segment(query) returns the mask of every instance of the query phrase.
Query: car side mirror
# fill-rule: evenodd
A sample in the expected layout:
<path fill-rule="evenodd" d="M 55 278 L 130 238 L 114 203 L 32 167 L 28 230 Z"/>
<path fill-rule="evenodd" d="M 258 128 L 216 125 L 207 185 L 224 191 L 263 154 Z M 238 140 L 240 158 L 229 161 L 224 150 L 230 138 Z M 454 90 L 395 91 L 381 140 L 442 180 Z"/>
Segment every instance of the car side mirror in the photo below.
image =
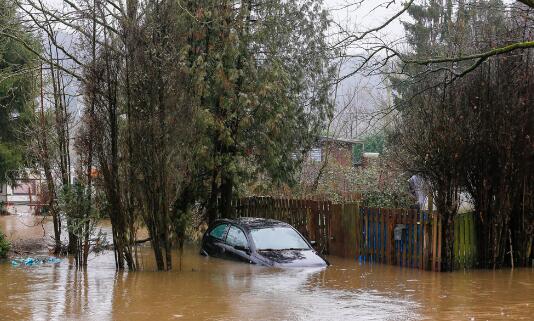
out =
<path fill-rule="evenodd" d="M 236 245 L 235 244 L 234 249 L 245 252 L 248 254 L 250 253 L 250 249 L 249 248 L 242 245 Z"/>
<path fill-rule="evenodd" d="M 314 246 L 318 243 L 315 241 L 310 241 L 310 243 L 313 247 Z"/>

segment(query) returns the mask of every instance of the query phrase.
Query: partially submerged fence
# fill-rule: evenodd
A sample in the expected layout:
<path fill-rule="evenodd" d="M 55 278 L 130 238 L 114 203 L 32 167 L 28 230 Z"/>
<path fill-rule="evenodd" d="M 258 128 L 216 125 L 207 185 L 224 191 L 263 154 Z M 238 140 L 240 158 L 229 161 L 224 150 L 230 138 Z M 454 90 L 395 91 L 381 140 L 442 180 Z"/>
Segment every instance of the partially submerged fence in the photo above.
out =
<path fill-rule="evenodd" d="M 381 263 L 437 271 L 441 270 L 442 223 L 439 214 L 412 209 L 360 208 L 358 203 L 334 204 L 328 201 L 281 199 L 265 197 L 250 197 L 234 202 L 234 217 L 258 217 L 273 218 L 290 223 L 309 239 L 316 241 L 316 248 L 323 253 L 358 259 L 363 262 Z M 472 213 L 457 215 L 454 222 L 455 238 L 454 242 L 455 268 L 468 268 L 476 265 L 476 253 L 475 220 Z"/>

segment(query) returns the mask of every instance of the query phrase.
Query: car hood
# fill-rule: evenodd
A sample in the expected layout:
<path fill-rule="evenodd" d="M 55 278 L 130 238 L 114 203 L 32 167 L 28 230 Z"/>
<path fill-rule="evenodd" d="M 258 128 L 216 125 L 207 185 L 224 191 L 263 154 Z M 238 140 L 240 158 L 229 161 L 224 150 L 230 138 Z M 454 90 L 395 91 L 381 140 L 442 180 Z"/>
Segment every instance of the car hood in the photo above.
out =
<path fill-rule="evenodd" d="M 280 267 L 307 267 L 326 266 L 327 262 L 316 253 L 312 250 L 275 250 L 271 251 L 258 251 L 257 253 L 272 264 L 269 265 Z"/>

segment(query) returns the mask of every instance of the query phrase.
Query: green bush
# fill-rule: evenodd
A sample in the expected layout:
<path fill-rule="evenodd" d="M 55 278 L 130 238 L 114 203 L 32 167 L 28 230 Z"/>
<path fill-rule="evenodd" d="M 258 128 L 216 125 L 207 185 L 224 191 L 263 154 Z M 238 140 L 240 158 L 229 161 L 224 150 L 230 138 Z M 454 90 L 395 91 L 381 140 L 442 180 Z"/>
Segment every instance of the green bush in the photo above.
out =
<path fill-rule="evenodd" d="M 0 258 L 5 258 L 7 257 L 7 253 L 9 250 L 11 245 L 9 241 L 7 240 L 5 235 L 0 231 Z"/>
<path fill-rule="evenodd" d="M 5 215 L 6 212 L 5 207 L 5 203 L 2 201 L 0 201 L 0 215 Z"/>

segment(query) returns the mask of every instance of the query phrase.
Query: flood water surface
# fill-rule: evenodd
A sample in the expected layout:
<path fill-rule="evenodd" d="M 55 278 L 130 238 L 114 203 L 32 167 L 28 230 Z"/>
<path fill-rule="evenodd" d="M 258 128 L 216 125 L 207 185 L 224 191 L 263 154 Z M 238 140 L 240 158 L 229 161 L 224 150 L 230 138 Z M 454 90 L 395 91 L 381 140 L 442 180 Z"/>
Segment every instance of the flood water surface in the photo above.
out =
<path fill-rule="evenodd" d="M 72 262 L 67 259 L 58 264 L 47 264 L 31 267 L 14 267 L 8 262 L 0 263 L 0 320 L 202 320 L 532 320 L 534 315 L 534 270 L 530 269 L 436 273 L 382 265 L 361 265 L 353 260 L 328 257 L 333 266 L 321 269 L 272 269 L 199 256 L 197 247 L 190 245 L 185 250 L 182 272 L 152 272 L 154 266 L 150 249 L 142 248 L 140 258 L 145 271 L 132 273 L 116 273 L 112 251 L 92 257 L 86 272 L 76 270 Z M 47 226 L 34 225 L 36 218 L 0 217 L 0 227 L 12 240 L 24 236 L 49 238 Z"/>

